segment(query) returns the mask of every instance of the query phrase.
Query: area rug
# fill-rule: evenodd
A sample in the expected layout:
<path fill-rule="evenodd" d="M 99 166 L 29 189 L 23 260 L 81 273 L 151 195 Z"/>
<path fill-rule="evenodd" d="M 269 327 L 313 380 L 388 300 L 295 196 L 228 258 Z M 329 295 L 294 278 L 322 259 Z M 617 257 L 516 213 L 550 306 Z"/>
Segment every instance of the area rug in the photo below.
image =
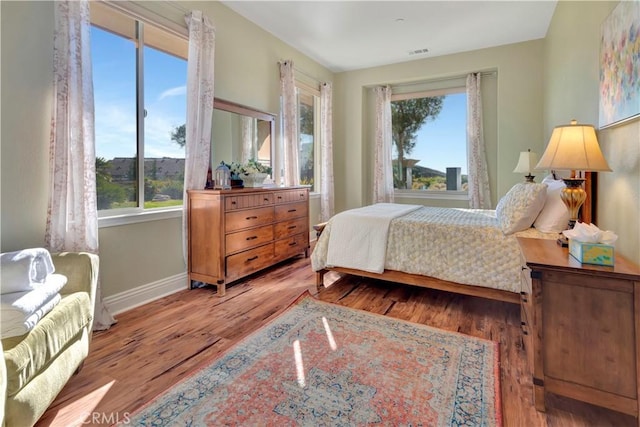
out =
<path fill-rule="evenodd" d="M 497 343 L 320 301 L 305 293 L 275 319 L 241 341 L 208 365 L 177 384 L 132 415 L 127 425 L 164 426 L 274 425 L 331 426 L 353 426 L 374 424 L 400 426 L 502 426 Z"/>

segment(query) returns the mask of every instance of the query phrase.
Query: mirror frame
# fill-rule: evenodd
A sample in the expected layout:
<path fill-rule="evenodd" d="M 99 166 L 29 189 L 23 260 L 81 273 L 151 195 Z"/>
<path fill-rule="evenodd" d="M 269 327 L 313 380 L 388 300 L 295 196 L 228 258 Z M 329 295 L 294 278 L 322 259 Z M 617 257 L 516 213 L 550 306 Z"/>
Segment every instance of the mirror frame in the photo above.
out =
<path fill-rule="evenodd" d="M 274 164 L 275 130 L 275 125 L 276 115 L 262 111 L 236 103 L 218 98 L 214 98 L 214 109 L 225 111 L 255 118 L 261 120 L 269 122 L 270 126 L 269 125 L 271 139 L 270 156 L 270 161 L 272 170 L 275 170 Z"/>

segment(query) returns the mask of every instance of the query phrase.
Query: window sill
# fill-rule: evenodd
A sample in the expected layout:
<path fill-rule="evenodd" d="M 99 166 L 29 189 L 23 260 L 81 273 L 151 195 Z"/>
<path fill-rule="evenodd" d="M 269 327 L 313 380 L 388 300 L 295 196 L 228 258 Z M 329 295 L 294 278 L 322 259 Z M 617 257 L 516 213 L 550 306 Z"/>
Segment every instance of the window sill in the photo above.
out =
<path fill-rule="evenodd" d="M 394 190 L 394 198 L 399 199 L 420 199 L 443 200 L 453 200 L 468 201 L 469 199 L 468 192 L 464 191 L 426 191 L 404 190 Z"/>
<path fill-rule="evenodd" d="M 159 220 L 163 220 L 182 217 L 183 208 L 180 206 L 178 207 L 159 210 L 151 210 L 125 214 L 101 217 L 98 220 L 98 224 L 99 228 L 112 227 Z"/>

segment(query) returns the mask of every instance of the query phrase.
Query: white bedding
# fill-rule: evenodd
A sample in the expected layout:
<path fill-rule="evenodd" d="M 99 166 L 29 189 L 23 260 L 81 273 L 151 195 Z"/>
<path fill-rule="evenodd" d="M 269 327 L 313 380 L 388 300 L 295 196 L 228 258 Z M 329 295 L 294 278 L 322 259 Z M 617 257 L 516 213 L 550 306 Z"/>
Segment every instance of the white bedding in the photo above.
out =
<path fill-rule="evenodd" d="M 394 219 L 420 208 L 420 205 L 410 205 L 386 203 L 379 203 L 342 212 L 334 216 L 331 221 L 333 233 L 330 234 L 326 263 L 329 266 L 351 268 L 371 272 L 380 273 L 384 272 L 385 256 L 385 251 L 390 223 Z"/>
<path fill-rule="evenodd" d="M 427 207 L 420 208 L 394 219 L 390 223 L 386 247 L 385 269 L 417 274 L 454 282 L 515 292 L 520 292 L 520 254 L 516 236 L 556 239 L 557 233 L 543 233 L 532 228 L 507 236 L 501 231 L 494 210 L 483 210 Z M 332 232 L 332 220 L 330 220 L 317 242 L 312 255 L 312 267 L 315 272 L 328 266 L 326 261 L 329 240 Z M 362 226 L 353 223 L 354 228 Z"/>

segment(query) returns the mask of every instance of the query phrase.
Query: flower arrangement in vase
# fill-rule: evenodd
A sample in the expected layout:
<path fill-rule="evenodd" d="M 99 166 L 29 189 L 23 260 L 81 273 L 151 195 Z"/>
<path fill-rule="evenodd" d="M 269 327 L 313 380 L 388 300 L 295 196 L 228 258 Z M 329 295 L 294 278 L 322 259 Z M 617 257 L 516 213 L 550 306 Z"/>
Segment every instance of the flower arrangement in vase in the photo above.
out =
<path fill-rule="evenodd" d="M 242 180 L 242 185 L 245 187 L 262 187 L 265 179 L 271 172 L 271 168 L 260 163 L 256 160 L 252 158 L 244 164 L 233 162 L 226 166 L 229 166 L 232 181 L 238 180 Z M 238 188 L 233 186 L 233 181 L 231 187 Z"/>

